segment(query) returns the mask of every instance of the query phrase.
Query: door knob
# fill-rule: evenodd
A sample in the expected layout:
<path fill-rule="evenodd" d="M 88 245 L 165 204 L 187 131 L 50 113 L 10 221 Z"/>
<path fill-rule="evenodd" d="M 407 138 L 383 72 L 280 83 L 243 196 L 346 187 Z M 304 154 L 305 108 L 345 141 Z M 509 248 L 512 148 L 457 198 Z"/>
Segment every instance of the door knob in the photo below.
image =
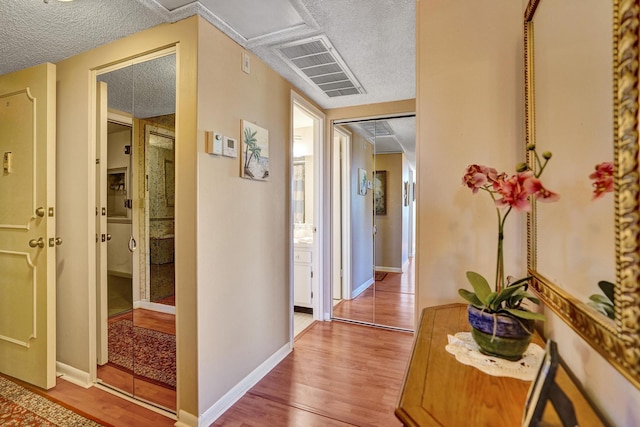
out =
<path fill-rule="evenodd" d="M 35 214 L 39 217 L 44 217 L 45 213 L 45 209 L 42 207 L 40 207 L 35 210 Z"/>
<path fill-rule="evenodd" d="M 106 234 L 106 240 L 109 241 L 111 240 L 112 236 L 110 234 Z"/>
<path fill-rule="evenodd" d="M 55 244 L 58 246 L 62 244 L 63 243 L 63 239 L 60 237 L 56 237 L 55 240 Z"/>
<path fill-rule="evenodd" d="M 37 247 L 42 248 L 44 247 L 44 239 L 41 237 L 36 240 L 37 239 L 31 239 L 28 244 L 29 244 L 29 246 L 33 248 Z"/>

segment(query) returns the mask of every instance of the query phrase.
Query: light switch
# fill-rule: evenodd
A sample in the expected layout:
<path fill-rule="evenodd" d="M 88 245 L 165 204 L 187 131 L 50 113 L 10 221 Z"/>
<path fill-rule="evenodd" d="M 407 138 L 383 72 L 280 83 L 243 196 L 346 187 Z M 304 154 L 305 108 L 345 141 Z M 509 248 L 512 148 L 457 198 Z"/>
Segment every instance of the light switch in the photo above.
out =
<path fill-rule="evenodd" d="M 3 167 L 4 173 L 12 173 L 12 152 L 5 152 L 3 158 Z"/>
<path fill-rule="evenodd" d="M 245 52 L 242 52 L 242 71 L 248 74 L 250 74 L 250 59 L 249 55 Z"/>

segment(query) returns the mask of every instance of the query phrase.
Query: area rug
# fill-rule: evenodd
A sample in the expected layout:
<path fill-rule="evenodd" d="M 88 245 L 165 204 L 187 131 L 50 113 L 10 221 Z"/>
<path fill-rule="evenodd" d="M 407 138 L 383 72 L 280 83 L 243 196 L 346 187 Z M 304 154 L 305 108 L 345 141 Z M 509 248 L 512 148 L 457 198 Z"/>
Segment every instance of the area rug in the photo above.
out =
<path fill-rule="evenodd" d="M 388 273 L 386 272 L 382 272 L 376 271 L 375 274 L 375 281 L 382 281 L 386 277 Z"/>
<path fill-rule="evenodd" d="M 173 389 L 176 387 L 176 344 L 174 335 L 135 326 L 130 319 L 122 319 L 108 324 L 108 344 L 109 364 L 134 375 L 134 376 L 159 385 Z"/>
<path fill-rule="evenodd" d="M 102 425 L 95 422 L 15 383 L 0 376 L 0 426 L 12 426 L 77 427 L 101 427 Z"/>

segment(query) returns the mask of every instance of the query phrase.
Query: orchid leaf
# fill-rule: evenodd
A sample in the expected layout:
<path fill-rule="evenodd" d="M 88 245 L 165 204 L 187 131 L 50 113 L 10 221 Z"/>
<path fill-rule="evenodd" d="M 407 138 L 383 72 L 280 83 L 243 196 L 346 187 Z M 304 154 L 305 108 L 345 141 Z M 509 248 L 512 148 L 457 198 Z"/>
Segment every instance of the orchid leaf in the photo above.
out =
<path fill-rule="evenodd" d="M 504 311 L 516 317 L 524 319 L 538 320 L 545 321 L 547 317 L 540 313 L 532 312 L 527 310 L 517 309 L 505 308 Z"/>
<path fill-rule="evenodd" d="M 468 280 L 472 286 L 477 296 L 481 301 L 486 302 L 488 297 L 492 292 L 490 287 L 487 281 L 484 277 L 477 273 L 471 271 L 467 271 L 466 275 Z"/>
<path fill-rule="evenodd" d="M 589 298 L 590 300 L 598 304 L 611 304 L 611 303 L 608 298 L 602 295 L 596 294 L 589 296 Z"/>
<path fill-rule="evenodd" d="M 614 301 L 614 284 L 610 282 L 606 281 L 600 281 L 599 280 L 598 285 L 604 294 L 610 301 L 612 304 Z"/>
<path fill-rule="evenodd" d="M 479 308 L 482 308 L 484 305 L 478 298 L 475 293 L 469 291 L 465 289 L 459 289 L 458 292 L 461 297 L 470 303 L 470 304 Z"/>

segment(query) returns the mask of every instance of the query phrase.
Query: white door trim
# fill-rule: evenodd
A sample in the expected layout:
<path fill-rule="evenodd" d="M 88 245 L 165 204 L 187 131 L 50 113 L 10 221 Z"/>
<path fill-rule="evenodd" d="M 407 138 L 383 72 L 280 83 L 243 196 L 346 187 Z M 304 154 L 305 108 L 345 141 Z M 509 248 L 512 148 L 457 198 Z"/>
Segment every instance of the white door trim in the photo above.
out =
<path fill-rule="evenodd" d="M 313 271 L 312 286 L 313 298 L 312 303 L 314 320 L 325 320 L 324 309 L 326 304 L 325 299 L 324 277 L 328 275 L 325 263 L 324 225 L 325 221 L 325 195 L 326 189 L 324 183 L 324 139 L 325 114 L 293 90 L 291 91 L 290 146 L 289 163 L 290 167 L 289 186 L 290 201 L 292 194 L 293 170 L 293 105 L 297 106 L 314 118 L 314 191 L 314 202 L 313 210 L 315 231 L 312 248 L 312 267 Z M 289 252 L 290 264 L 290 290 L 291 342 L 293 342 L 293 291 L 294 287 L 293 262 L 293 207 L 291 203 L 290 210 L 289 226 L 290 232 L 290 248 Z"/>
<path fill-rule="evenodd" d="M 334 150 L 339 150 L 342 154 L 340 158 L 340 162 L 333 165 L 334 168 L 338 168 L 342 187 L 337 200 L 340 204 L 340 208 L 342 221 L 333 224 L 334 227 L 340 227 L 342 239 L 336 244 L 340 245 L 342 269 L 342 294 L 339 299 L 351 299 L 352 290 L 351 269 L 351 214 L 351 182 L 350 175 L 351 153 L 351 133 L 345 127 L 339 127 L 334 125 L 331 127 L 345 139 L 341 141 L 334 140 Z"/>

